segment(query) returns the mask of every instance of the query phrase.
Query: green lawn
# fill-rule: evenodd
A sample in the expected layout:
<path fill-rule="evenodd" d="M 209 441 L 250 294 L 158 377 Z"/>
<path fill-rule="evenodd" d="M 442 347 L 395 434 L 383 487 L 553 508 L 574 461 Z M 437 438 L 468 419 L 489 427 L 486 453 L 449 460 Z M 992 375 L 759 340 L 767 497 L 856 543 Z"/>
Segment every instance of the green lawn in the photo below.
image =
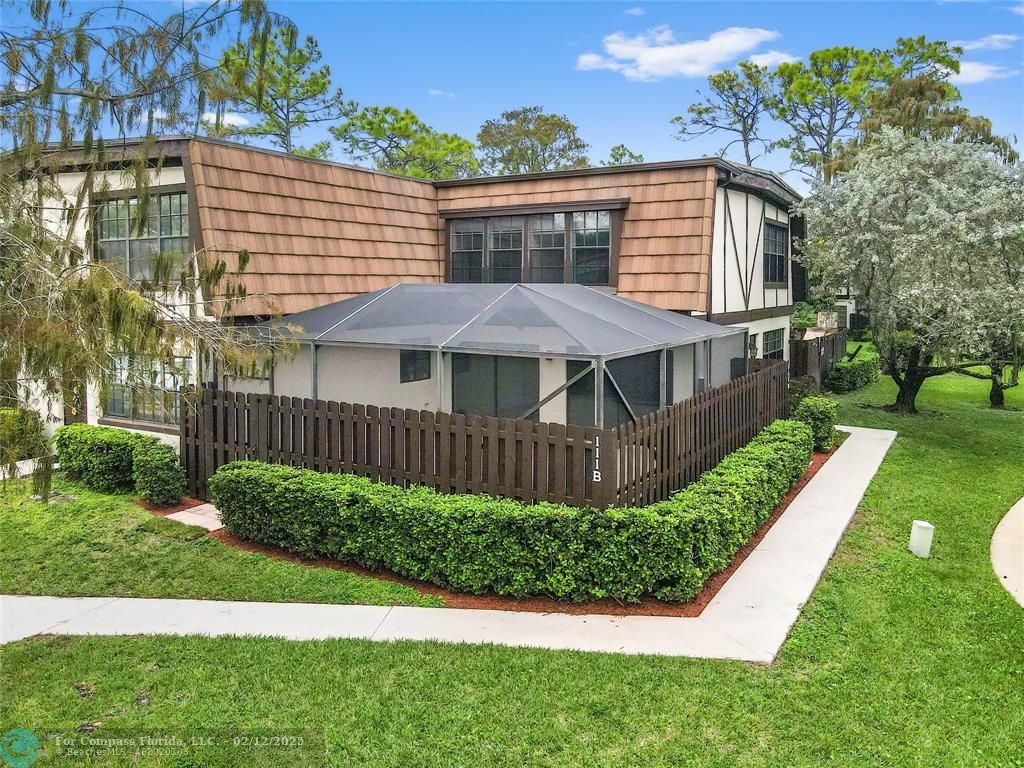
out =
<path fill-rule="evenodd" d="M 842 422 L 901 431 L 847 536 L 773 667 L 728 662 L 618 656 L 424 643 L 377 644 L 359 641 L 300 643 L 251 639 L 154 638 L 26 640 L 3 650 L 0 726 L 69 731 L 83 723 L 102 722 L 96 735 L 136 730 L 178 734 L 297 733 L 309 740 L 305 749 L 236 750 L 229 745 L 200 749 L 192 762 L 172 758 L 139 760 L 148 765 L 523 766 L 837 766 L 1024 766 L 1024 611 L 996 581 L 989 563 L 989 539 L 997 522 L 1024 489 L 1024 394 L 1010 390 L 1006 412 L 988 410 L 984 382 L 948 376 L 925 384 L 917 417 L 898 417 L 868 406 L 889 402 L 895 391 L 890 381 L 842 398 Z M 937 526 L 932 560 L 919 560 L 905 552 L 910 520 L 925 517 Z M 74 687 L 77 682 L 94 686 L 84 698 Z"/>
<path fill-rule="evenodd" d="M 79 500 L 45 505 L 28 501 L 25 483 L 9 485 L 7 495 L 0 498 L 0 592 L 7 594 L 32 594 L 199 598 L 274 601 L 380 604 L 439 605 L 438 599 L 425 597 L 407 586 L 332 569 L 316 568 L 237 550 L 206 536 L 204 530 L 155 516 L 134 504 L 129 498 L 92 493 L 68 484 L 57 483 L 58 488 L 79 495 Z"/>

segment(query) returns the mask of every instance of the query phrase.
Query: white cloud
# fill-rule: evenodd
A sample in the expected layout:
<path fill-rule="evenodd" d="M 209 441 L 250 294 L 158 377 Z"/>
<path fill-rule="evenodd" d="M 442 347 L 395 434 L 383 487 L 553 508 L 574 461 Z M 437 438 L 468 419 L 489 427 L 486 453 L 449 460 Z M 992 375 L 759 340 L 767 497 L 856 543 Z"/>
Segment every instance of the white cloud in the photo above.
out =
<path fill-rule="evenodd" d="M 249 125 L 249 120 L 240 114 L 229 112 L 225 112 L 220 118 L 220 123 L 225 126 L 236 127 L 243 127 Z M 214 123 L 217 119 L 217 115 L 213 112 L 207 112 L 202 115 L 202 119 L 207 122 Z"/>
<path fill-rule="evenodd" d="M 1008 9 L 1015 14 L 1024 16 L 1024 3 L 1014 6 L 1012 6 Z"/>
<path fill-rule="evenodd" d="M 757 28 L 731 27 L 711 34 L 708 38 L 680 43 L 668 25 L 651 28 L 644 33 L 631 37 L 619 31 L 603 38 L 604 55 L 590 52 L 579 55 L 576 67 L 581 70 L 610 70 L 620 72 L 629 79 L 646 81 L 678 76 L 693 77 L 706 75 L 721 65 L 747 53 L 762 43 L 781 37 L 779 32 Z"/>
<path fill-rule="evenodd" d="M 783 52 L 774 50 L 770 50 L 764 53 L 756 54 L 749 56 L 749 61 L 757 66 L 763 67 L 774 68 L 783 63 L 790 63 L 799 61 L 799 57 Z"/>
<path fill-rule="evenodd" d="M 962 41 L 955 41 L 951 44 L 960 47 L 965 51 L 978 50 L 998 50 L 1010 48 L 1016 41 L 1020 40 L 1020 36 L 1016 34 L 1010 34 L 998 33 L 986 36 L 976 40 Z"/>
<path fill-rule="evenodd" d="M 439 97 L 454 98 L 457 96 L 452 92 L 440 89 L 430 88 L 427 92 L 429 96 L 434 97 Z"/>
<path fill-rule="evenodd" d="M 643 16 L 646 12 L 644 8 L 640 7 L 634 7 L 627 9 L 624 13 L 628 15 L 635 16 Z"/>
<path fill-rule="evenodd" d="M 979 62 L 961 61 L 959 74 L 951 74 L 947 79 L 955 86 L 980 83 L 992 79 L 1001 79 L 1013 76 L 1016 72 L 1003 66 Z"/>

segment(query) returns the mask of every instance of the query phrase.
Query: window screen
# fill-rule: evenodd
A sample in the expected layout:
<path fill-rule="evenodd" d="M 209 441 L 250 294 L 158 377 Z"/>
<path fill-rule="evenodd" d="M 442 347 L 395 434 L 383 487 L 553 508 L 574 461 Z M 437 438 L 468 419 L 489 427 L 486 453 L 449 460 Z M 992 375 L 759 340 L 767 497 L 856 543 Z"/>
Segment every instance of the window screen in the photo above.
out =
<path fill-rule="evenodd" d="M 490 283 L 516 283 L 522 281 L 523 239 L 523 219 L 516 217 L 499 217 L 488 221 L 488 262 L 490 273 Z"/>
<path fill-rule="evenodd" d="M 763 344 L 762 357 L 768 359 L 782 359 L 784 356 L 784 329 L 780 328 L 767 331 L 764 332 L 762 342 Z"/>
<path fill-rule="evenodd" d="M 95 215 L 96 255 L 99 260 L 114 264 L 123 269 L 135 280 L 153 279 L 153 258 L 160 254 L 184 254 L 189 248 L 188 197 L 184 191 L 154 195 L 145 207 L 141 205 L 138 198 L 122 198 L 106 200 L 98 204 Z"/>
<path fill-rule="evenodd" d="M 539 361 L 535 358 L 464 354 L 452 354 L 453 376 L 453 403 L 455 411 L 461 413 L 517 418 L 539 401 Z M 537 421 L 538 415 L 536 410 L 526 418 Z"/>
<path fill-rule="evenodd" d="M 431 378 L 431 352 L 427 350 L 400 350 L 400 383 L 406 383 L 424 380 Z"/>
<path fill-rule="evenodd" d="M 764 235 L 764 283 L 769 284 L 788 284 L 788 227 L 766 221 Z"/>

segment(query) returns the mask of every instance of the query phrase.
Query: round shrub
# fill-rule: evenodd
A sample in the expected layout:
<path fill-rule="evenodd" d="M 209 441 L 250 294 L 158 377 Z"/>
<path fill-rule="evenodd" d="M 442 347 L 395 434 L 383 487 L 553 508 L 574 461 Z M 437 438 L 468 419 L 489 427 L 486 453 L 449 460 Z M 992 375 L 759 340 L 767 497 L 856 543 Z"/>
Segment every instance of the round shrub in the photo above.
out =
<path fill-rule="evenodd" d="M 0 408 L 0 462 L 5 464 L 43 456 L 46 452 L 46 447 L 42 420 L 38 412 L 29 408 L 19 407 L 15 408 Z"/>
<path fill-rule="evenodd" d="M 221 511 L 223 522 L 234 536 L 308 556 L 350 561 L 465 592 L 520 596 L 538 594 L 579 601 L 609 597 L 632 602 L 650 594 L 671 601 L 691 600 L 712 574 L 726 566 L 807 468 L 812 448 L 811 428 L 795 421 L 777 421 L 672 498 L 646 507 L 599 510 L 466 494 L 442 494 L 420 485 L 404 489 L 351 475 L 331 474 L 258 462 L 236 462 L 220 467 L 210 480 L 211 499 Z"/>
<path fill-rule="evenodd" d="M 186 490 L 186 478 L 176 452 L 170 447 L 154 439 L 139 442 L 134 448 L 132 472 L 135 490 L 144 500 L 161 507 L 175 506 L 179 503 Z"/>
<path fill-rule="evenodd" d="M 815 451 L 829 451 L 834 443 L 835 433 L 835 425 L 838 413 L 838 403 L 831 398 L 819 396 L 811 396 L 803 399 L 797 406 L 794 413 L 794 418 L 810 427 L 813 435 Z"/>
<path fill-rule="evenodd" d="M 86 486 L 94 490 L 111 493 L 126 492 L 134 489 L 133 466 L 134 448 L 146 439 L 155 442 L 154 438 L 110 427 L 103 427 L 80 423 L 67 425 L 58 429 L 55 435 L 56 454 L 62 471 L 68 478 L 80 481 Z"/>

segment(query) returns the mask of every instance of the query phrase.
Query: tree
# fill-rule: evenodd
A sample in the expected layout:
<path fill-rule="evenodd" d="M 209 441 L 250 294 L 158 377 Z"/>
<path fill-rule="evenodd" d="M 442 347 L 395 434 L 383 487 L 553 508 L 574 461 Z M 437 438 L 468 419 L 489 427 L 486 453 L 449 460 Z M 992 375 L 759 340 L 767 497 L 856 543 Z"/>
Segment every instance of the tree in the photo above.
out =
<path fill-rule="evenodd" d="M 0 52 L 7 68 L 7 82 L 0 96 L 0 125 L 10 144 L 0 157 L 0 364 L 8 393 L 17 395 L 31 384 L 48 400 L 78 391 L 86 381 L 101 384 L 113 373 L 117 356 L 168 364 L 182 353 L 202 351 L 228 359 L 249 359 L 260 347 L 249 333 L 207 319 L 205 299 L 215 291 L 228 303 L 242 292 L 233 277 L 246 266 L 243 252 L 234 270 L 199 253 L 163 254 L 155 260 L 151 276 L 137 279 L 90 257 L 88 236 L 84 249 L 78 233 L 89 228 L 90 197 L 106 188 L 106 168 L 115 163 L 131 178 L 140 204 L 130 226 L 140 227 L 147 217 L 149 170 L 162 164 L 152 151 L 155 115 L 195 122 L 210 103 L 204 98 L 213 78 L 207 62 L 211 48 L 281 22 L 268 14 L 262 2 L 247 1 L 188 6 L 160 21 L 140 8 L 119 2 L 73 13 L 69 3 L 34 3 L 27 9 L 28 27 L 0 29 Z M 53 172 L 72 161 L 85 180 L 70 196 L 58 186 Z M 147 387 L 147 368 L 132 366 L 127 372 L 127 386 Z M 136 133 L 145 138 L 130 149 L 117 140 Z"/>
<path fill-rule="evenodd" d="M 946 81 L 927 74 L 919 74 L 912 77 L 898 78 L 892 81 L 883 89 L 870 94 L 867 99 L 867 113 L 860 124 L 860 136 L 855 143 L 861 144 L 869 140 L 885 126 L 899 128 L 908 134 L 919 138 L 985 145 L 1007 161 L 1016 161 L 1019 156 L 1009 139 L 994 134 L 991 121 L 983 116 L 973 115 L 959 103 L 960 93 Z"/>
<path fill-rule="evenodd" d="M 866 51 L 847 46 L 824 49 L 811 53 L 806 63 L 801 61 L 780 64 L 772 76 L 774 87 L 771 108 L 773 116 L 788 127 L 790 133 L 778 141 L 777 146 L 790 149 L 791 159 L 796 166 L 808 168 L 828 185 L 838 168 L 836 162 L 844 144 L 854 137 L 867 110 L 871 95 L 898 78 L 922 76 L 935 81 L 959 69 L 959 50 L 941 41 L 927 41 L 924 37 L 900 38 L 892 49 Z"/>
<path fill-rule="evenodd" d="M 300 45 L 296 29 L 288 24 L 269 34 L 263 29 L 246 42 L 240 42 L 225 51 L 221 58 L 220 73 L 214 84 L 214 94 L 223 102 L 209 126 L 211 133 L 220 136 L 266 138 L 286 152 L 322 158 L 328 156 L 329 142 L 320 142 L 306 149 L 296 146 L 297 133 L 312 125 L 338 121 L 351 113 L 355 106 L 344 98 L 341 88 L 332 90 L 329 65 L 317 66 L 322 57 L 316 40 L 308 35 Z M 233 125 L 223 121 L 224 110 L 228 108 L 261 117 L 255 125 Z"/>
<path fill-rule="evenodd" d="M 613 146 L 610 150 L 608 160 L 601 163 L 605 166 L 619 166 L 624 165 L 639 164 L 644 162 L 644 158 L 641 153 L 633 152 L 623 144 Z"/>
<path fill-rule="evenodd" d="M 333 136 L 342 142 L 346 152 L 357 161 L 371 161 L 376 169 L 425 179 L 442 180 L 470 177 L 480 173 L 473 142 L 458 135 L 439 132 L 424 123 L 410 110 L 400 110 L 393 107 L 368 107 L 360 110 L 343 123 L 330 129 Z"/>
<path fill-rule="evenodd" d="M 590 146 L 578 136 L 577 127 L 564 116 L 544 113 L 541 106 L 532 106 L 504 112 L 499 118 L 485 121 L 477 136 L 477 142 L 482 154 L 481 164 L 486 172 L 494 174 L 519 174 L 586 167 L 589 163 L 586 152 Z"/>
<path fill-rule="evenodd" d="M 770 150 L 770 144 L 760 134 L 762 122 L 772 105 L 772 84 L 767 67 L 760 67 L 745 60 L 735 69 L 711 74 L 708 78 L 709 95 L 698 92 L 703 100 L 687 107 L 687 116 L 676 116 L 671 121 L 677 128 L 677 138 L 683 142 L 713 133 L 724 132 L 737 136 L 718 152 L 723 158 L 735 144 L 741 144 L 745 163 L 750 166 L 764 151 Z"/>
<path fill-rule="evenodd" d="M 1024 339 L 1024 208 L 1019 167 L 1005 165 L 982 147 L 916 138 L 887 126 L 857 154 L 853 166 L 828 185 L 816 183 L 814 193 L 796 208 L 806 219 L 808 237 L 801 247 L 801 258 L 823 294 L 847 284 L 870 302 L 873 337 L 886 369 L 900 388 L 893 409 L 910 413 L 916 412 L 916 397 L 927 378 L 987 363 L 1002 339 Z"/>

